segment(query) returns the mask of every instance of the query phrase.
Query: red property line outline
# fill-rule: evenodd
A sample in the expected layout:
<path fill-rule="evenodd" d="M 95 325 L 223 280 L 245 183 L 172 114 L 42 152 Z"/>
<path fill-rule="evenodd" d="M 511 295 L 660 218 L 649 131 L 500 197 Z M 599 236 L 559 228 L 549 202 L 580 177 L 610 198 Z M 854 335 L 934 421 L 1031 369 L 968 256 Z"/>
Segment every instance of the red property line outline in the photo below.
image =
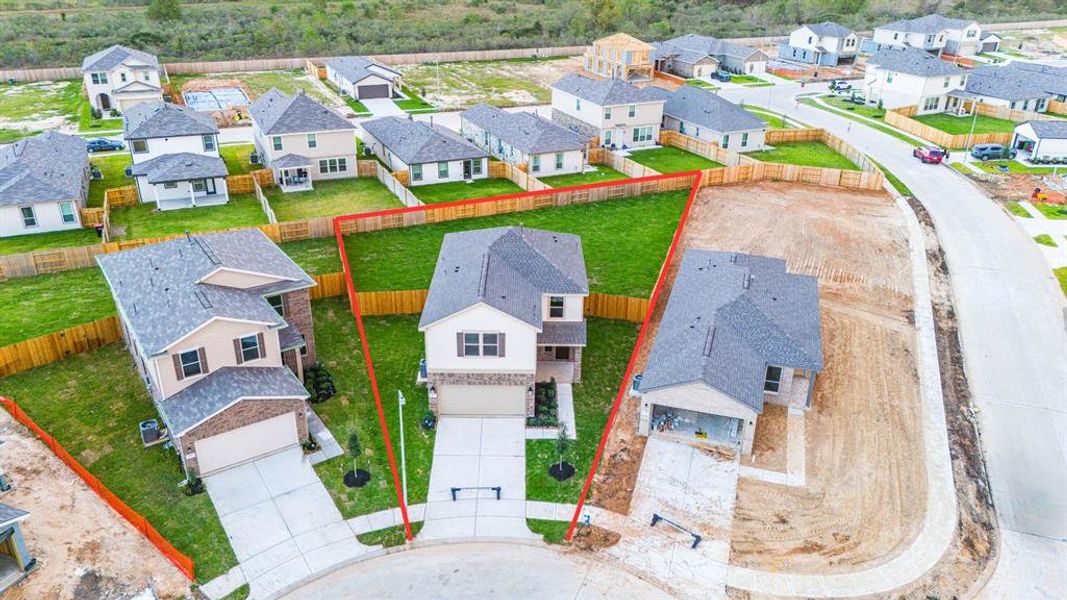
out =
<path fill-rule="evenodd" d="M 681 237 L 681 233 L 700 184 L 702 174 L 699 170 L 682 172 L 533 191 L 528 191 L 434 204 L 336 216 L 333 221 L 335 238 L 338 245 L 350 308 L 355 318 L 382 432 L 407 541 L 414 541 L 406 503 L 404 499 L 391 438 L 386 421 L 370 348 L 359 304 L 357 292 L 347 256 L 341 224 L 346 221 L 420 212 L 443 208 L 478 205 L 505 200 L 550 195 L 561 192 L 573 192 L 620 185 L 629 185 L 689 177 L 693 178 L 689 195 L 655 286 L 637 340 L 607 422 L 592 465 L 566 536 L 570 540 L 585 501 L 617 413 L 632 373 L 638 350 L 642 342 L 666 276 L 667 270 Z M 479 218 L 479 214 L 468 218 Z"/>

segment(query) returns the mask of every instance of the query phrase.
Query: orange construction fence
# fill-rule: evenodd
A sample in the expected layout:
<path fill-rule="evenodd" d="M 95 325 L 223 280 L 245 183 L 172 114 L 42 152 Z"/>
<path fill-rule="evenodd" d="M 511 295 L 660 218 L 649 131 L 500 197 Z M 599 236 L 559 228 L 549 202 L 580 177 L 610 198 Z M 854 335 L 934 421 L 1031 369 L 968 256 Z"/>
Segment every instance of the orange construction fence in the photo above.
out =
<path fill-rule="evenodd" d="M 39 426 L 11 399 L 0 396 L 0 402 L 15 419 L 35 433 L 50 449 L 100 497 L 144 536 L 172 563 L 192 581 L 194 577 L 194 563 L 192 559 L 180 552 L 150 524 L 147 519 L 131 508 L 105 486 L 76 460 L 62 445 Z"/>

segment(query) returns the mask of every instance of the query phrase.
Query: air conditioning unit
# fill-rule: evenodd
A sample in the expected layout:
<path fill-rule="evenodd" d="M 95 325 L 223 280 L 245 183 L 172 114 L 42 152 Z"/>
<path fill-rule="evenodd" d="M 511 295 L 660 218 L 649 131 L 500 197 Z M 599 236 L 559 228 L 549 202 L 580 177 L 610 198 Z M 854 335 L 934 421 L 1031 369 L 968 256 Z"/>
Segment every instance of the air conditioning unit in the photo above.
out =
<path fill-rule="evenodd" d="M 249 156 L 249 160 L 250 164 L 257 165 L 262 164 L 259 154 L 256 152 L 252 152 Z"/>

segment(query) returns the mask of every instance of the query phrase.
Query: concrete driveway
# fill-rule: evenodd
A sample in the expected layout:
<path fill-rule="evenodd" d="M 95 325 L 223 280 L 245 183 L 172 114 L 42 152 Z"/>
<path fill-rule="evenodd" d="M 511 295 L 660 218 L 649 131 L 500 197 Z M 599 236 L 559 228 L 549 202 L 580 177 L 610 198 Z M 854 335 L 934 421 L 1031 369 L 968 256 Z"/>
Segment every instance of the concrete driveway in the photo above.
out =
<path fill-rule="evenodd" d="M 392 99 L 384 98 L 362 99 L 361 101 L 372 114 L 374 118 L 389 116 L 402 116 L 406 114 L 401 108 L 400 110 Z"/>
<path fill-rule="evenodd" d="M 263 598 L 336 564 L 356 557 L 372 549 L 358 542 L 300 448 L 296 447 L 208 476 L 204 482 L 239 562 L 239 569 L 250 586 L 252 597 Z"/>
<path fill-rule="evenodd" d="M 525 456 L 525 419 L 521 417 L 478 418 L 474 417 L 443 417 L 438 421 L 424 526 L 417 539 L 525 538 L 537 539 L 526 527 Z M 498 487 L 502 488 L 499 501 L 494 490 L 473 488 Z M 461 487 L 454 502 L 451 490 Z"/>

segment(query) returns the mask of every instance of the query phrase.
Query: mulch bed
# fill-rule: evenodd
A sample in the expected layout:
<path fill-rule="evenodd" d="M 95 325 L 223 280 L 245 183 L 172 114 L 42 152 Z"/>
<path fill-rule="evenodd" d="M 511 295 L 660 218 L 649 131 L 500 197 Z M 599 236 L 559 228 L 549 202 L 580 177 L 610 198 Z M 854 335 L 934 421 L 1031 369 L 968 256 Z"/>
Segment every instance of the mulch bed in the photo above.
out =
<path fill-rule="evenodd" d="M 344 474 L 344 482 L 347 487 L 352 488 L 360 488 L 365 486 L 370 480 L 370 473 L 362 468 L 355 471 L 349 471 Z"/>
<path fill-rule="evenodd" d="M 562 482 L 570 478 L 574 475 L 576 470 L 574 466 L 569 463 L 564 461 L 562 464 L 558 462 L 553 462 L 548 471 L 549 475 L 558 481 Z"/>

